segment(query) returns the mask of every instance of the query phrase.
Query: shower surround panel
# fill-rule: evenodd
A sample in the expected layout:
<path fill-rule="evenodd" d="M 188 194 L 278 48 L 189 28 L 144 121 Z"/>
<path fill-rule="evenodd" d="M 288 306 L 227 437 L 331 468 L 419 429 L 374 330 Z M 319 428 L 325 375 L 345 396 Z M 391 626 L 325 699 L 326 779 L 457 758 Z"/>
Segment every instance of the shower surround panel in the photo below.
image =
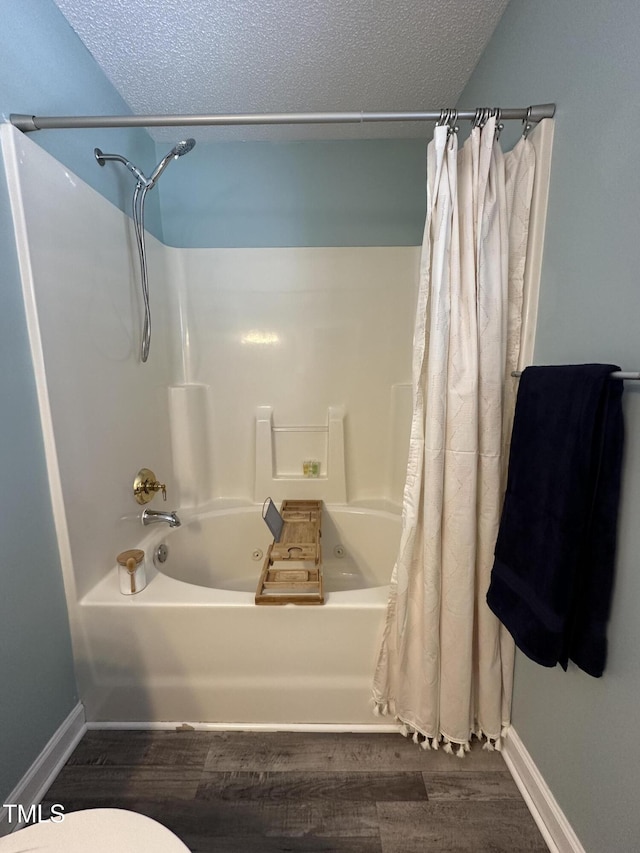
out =
<path fill-rule="evenodd" d="M 119 551 L 133 546 L 139 537 L 139 508 L 131 498 L 130 485 L 137 470 L 145 464 L 166 478 L 170 496 L 173 490 L 167 405 L 165 389 L 169 372 L 165 282 L 161 244 L 148 234 L 149 269 L 154 291 L 154 336 L 152 357 L 147 365 L 138 364 L 140 310 L 138 302 L 137 259 L 131 220 L 27 137 L 4 124 L 2 142 L 14 216 L 24 294 L 44 434 L 51 491 L 67 591 L 81 598 L 104 574 Z"/>
<path fill-rule="evenodd" d="M 171 328 L 183 336 L 175 342 L 175 363 L 182 372 L 178 382 L 205 387 L 210 398 L 211 432 L 208 444 L 214 454 L 211 498 L 245 498 L 254 494 L 254 455 L 256 407 L 272 406 L 275 455 L 285 462 L 279 473 L 302 476 L 302 461 L 326 454 L 325 439 L 309 431 L 303 436 L 278 431 L 279 427 L 327 425 L 328 408 L 335 405 L 345 408 L 345 448 L 348 501 L 401 501 L 411 413 L 410 394 L 396 393 L 411 382 L 411 350 L 419 258 L 417 247 L 337 247 L 329 248 L 213 249 L 168 249 L 180 321 Z M 185 434 L 179 444 L 191 441 Z M 405 454 L 396 452 L 399 443 Z"/>

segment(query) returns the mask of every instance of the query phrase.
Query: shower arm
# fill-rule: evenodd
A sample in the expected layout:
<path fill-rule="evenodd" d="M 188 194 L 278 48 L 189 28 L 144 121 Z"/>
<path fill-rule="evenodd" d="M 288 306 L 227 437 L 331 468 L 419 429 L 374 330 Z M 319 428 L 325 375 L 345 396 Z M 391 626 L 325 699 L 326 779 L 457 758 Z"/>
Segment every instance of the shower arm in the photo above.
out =
<path fill-rule="evenodd" d="M 136 178 L 138 182 L 144 186 L 150 182 L 148 180 L 144 175 L 135 165 L 121 155 L 104 153 L 99 148 L 95 148 L 94 153 L 96 160 L 100 166 L 104 166 L 106 161 L 114 161 L 121 162 Z"/>

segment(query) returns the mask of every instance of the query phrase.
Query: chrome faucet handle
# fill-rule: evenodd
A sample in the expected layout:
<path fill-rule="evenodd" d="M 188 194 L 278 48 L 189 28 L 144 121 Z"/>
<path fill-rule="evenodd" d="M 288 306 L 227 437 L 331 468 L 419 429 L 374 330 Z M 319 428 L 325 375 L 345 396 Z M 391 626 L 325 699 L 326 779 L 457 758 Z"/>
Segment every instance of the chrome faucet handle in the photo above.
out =
<path fill-rule="evenodd" d="M 156 492 L 162 491 L 163 499 L 166 502 L 166 485 L 158 481 L 154 472 L 146 468 L 141 468 L 134 479 L 133 488 L 134 499 L 140 504 L 145 504 L 151 501 Z"/>

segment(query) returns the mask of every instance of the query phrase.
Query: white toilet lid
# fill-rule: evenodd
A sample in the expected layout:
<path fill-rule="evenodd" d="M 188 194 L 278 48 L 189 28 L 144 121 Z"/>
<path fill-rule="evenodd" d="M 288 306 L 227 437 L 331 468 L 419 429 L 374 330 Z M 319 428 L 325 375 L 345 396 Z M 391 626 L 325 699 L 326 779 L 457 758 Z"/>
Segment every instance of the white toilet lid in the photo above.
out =
<path fill-rule="evenodd" d="M 98 853 L 189 853 L 188 848 L 171 832 L 156 821 L 134 812 L 118 809 L 89 809 L 65 814 L 63 821 L 42 823 L 26 827 L 0 839 L 0 853 Z"/>

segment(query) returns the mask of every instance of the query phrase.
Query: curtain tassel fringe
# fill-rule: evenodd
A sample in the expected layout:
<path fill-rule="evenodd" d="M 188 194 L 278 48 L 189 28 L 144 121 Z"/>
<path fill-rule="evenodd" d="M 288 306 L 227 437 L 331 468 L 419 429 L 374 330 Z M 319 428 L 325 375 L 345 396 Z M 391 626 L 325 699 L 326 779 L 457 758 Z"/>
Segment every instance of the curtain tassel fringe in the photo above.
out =
<path fill-rule="evenodd" d="M 382 716 L 393 715 L 398 724 L 399 731 L 405 738 L 409 738 L 424 750 L 438 750 L 441 744 L 445 753 L 462 758 L 471 750 L 470 741 L 454 742 L 448 737 L 440 733 L 433 736 L 426 735 L 414 726 L 399 719 L 395 713 L 395 703 L 374 701 L 373 711 L 376 716 Z M 481 749 L 489 751 L 502 751 L 502 738 L 506 736 L 509 726 L 504 724 L 499 735 L 491 737 L 480 728 L 472 731 L 472 735 L 479 740 L 486 740 Z"/>

